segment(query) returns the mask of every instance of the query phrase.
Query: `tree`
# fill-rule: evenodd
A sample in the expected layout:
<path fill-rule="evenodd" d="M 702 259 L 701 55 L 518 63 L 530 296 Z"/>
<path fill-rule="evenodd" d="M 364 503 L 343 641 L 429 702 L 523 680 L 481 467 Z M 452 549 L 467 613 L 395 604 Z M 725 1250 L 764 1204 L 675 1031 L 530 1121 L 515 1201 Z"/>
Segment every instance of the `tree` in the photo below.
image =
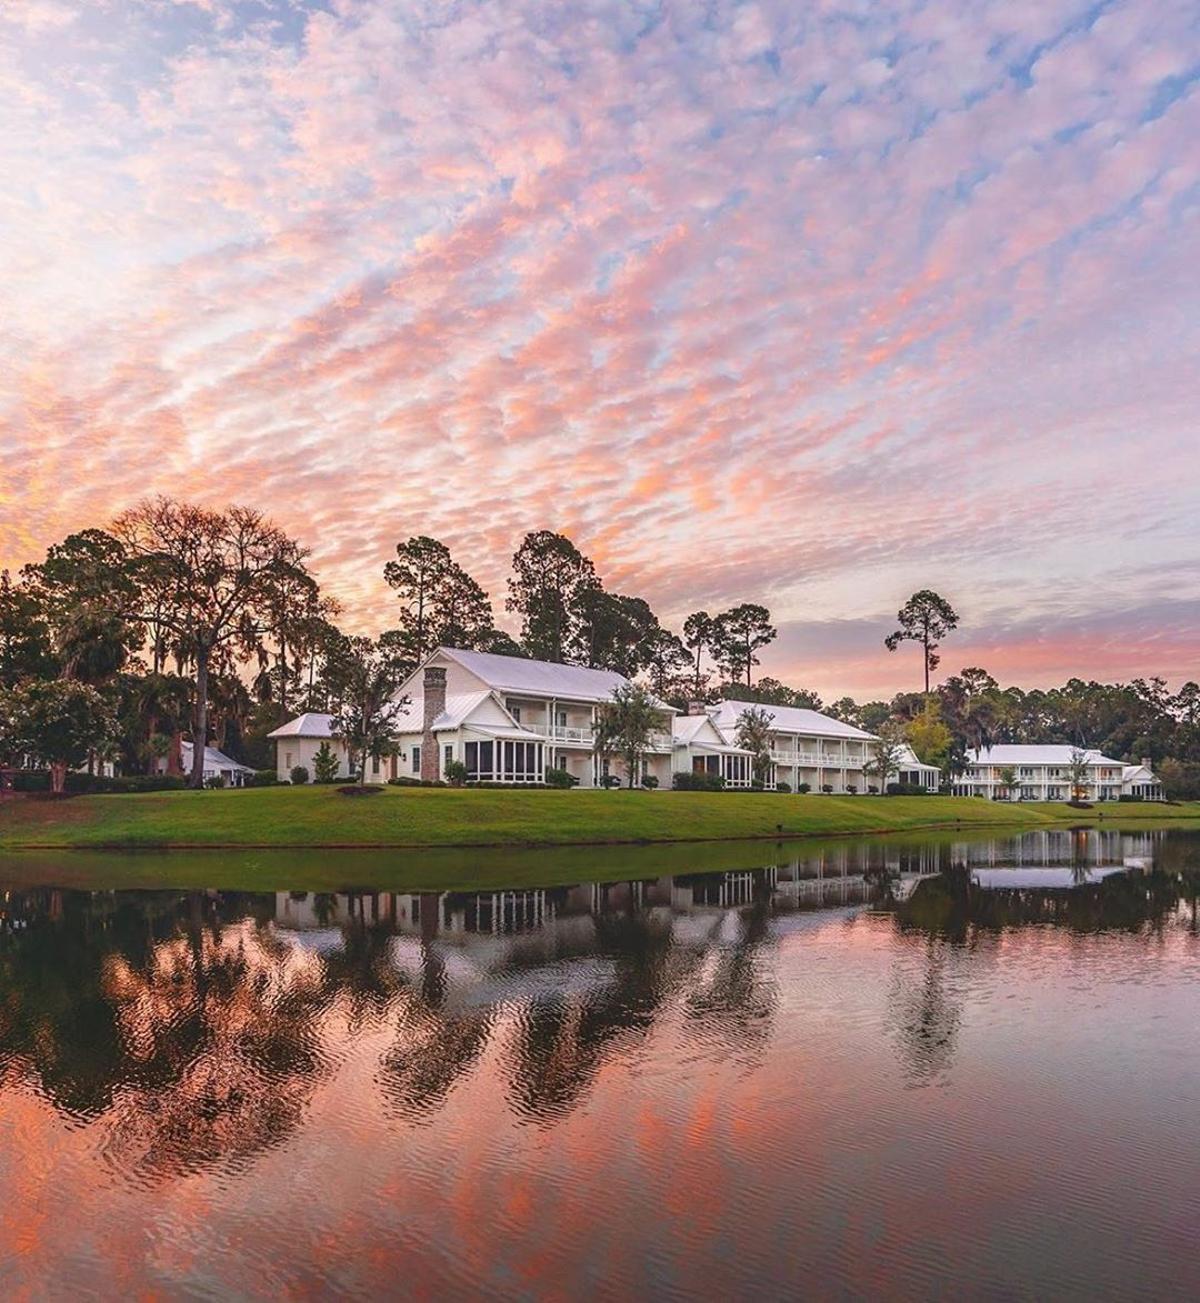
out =
<path fill-rule="evenodd" d="M 942 718 L 940 702 L 936 696 L 926 698 L 922 711 L 909 721 L 905 728 L 905 737 L 919 760 L 945 770 L 950 763 L 953 738 L 951 731 Z"/>
<path fill-rule="evenodd" d="M 645 649 L 645 659 L 642 667 L 646 672 L 651 690 L 660 699 L 686 709 L 688 695 L 692 682 L 690 672 L 692 659 L 688 649 L 678 635 L 661 627 Z"/>
<path fill-rule="evenodd" d="M 871 745 L 871 759 L 864 764 L 864 771 L 867 775 L 878 779 L 880 793 L 886 793 L 890 775 L 898 773 L 903 760 L 905 744 L 900 726 L 894 721 L 888 721 L 880 727 L 876 739 Z"/>
<path fill-rule="evenodd" d="M 1086 798 L 1091 772 L 1088 760 L 1088 753 L 1079 747 L 1074 747 L 1071 752 L 1067 772 L 1073 801 L 1081 801 Z"/>
<path fill-rule="evenodd" d="M 765 784 L 769 776 L 774 735 L 771 726 L 775 716 L 760 706 L 753 706 L 741 712 L 736 727 L 735 738 L 738 746 L 752 753 L 754 777 L 757 782 Z"/>
<path fill-rule="evenodd" d="M 632 683 L 619 686 L 613 690 L 611 701 L 602 704 L 596 709 L 597 754 L 605 756 L 615 753 L 620 755 L 626 769 L 628 787 L 633 788 L 638 779 L 644 755 L 649 748 L 652 734 L 660 722 L 661 708 L 641 684 Z"/>
<path fill-rule="evenodd" d="M 492 609 L 486 592 L 452 557 L 447 545 L 429 536 L 416 536 L 396 545 L 396 559 L 386 564 L 383 576 L 401 600 L 402 610 L 396 643 L 412 669 L 441 645 L 473 650 L 483 650 L 495 632 Z"/>
<path fill-rule="evenodd" d="M 1018 774 L 1016 768 L 1012 766 L 1004 766 L 999 769 L 998 774 L 1000 782 L 1008 798 L 1011 799 L 1012 794 L 1018 785 Z"/>
<path fill-rule="evenodd" d="M 763 676 L 752 687 L 739 683 L 730 683 L 722 686 L 721 693 L 726 699 L 753 702 L 761 704 L 793 707 L 820 711 L 824 708 L 820 696 L 815 692 L 805 689 L 794 689 L 769 676 Z"/>
<path fill-rule="evenodd" d="M 520 640 L 526 653 L 536 659 L 566 663 L 577 649 L 577 639 L 583 609 L 593 590 L 599 586 L 593 564 L 564 536 L 545 530 L 527 534 L 512 559 L 513 574 L 508 583 L 507 610 L 520 614 L 522 622 Z"/>
<path fill-rule="evenodd" d="M 50 631 L 43 605 L 38 595 L 23 584 L 14 584 L 8 571 L 0 571 L 0 688 L 13 685 L 25 677 L 47 677 L 58 672 L 51 645 Z"/>
<path fill-rule="evenodd" d="M 110 681 L 125 665 L 144 639 L 142 627 L 122 616 L 136 591 L 125 566 L 126 554 L 119 540 L 100 529 L 85 529 L 50 547 L 43 562 L 23 568 L 22 576 L 30 592 L 35 594 L 50 631 L 61 676 L 97 685 Z"/>
<path fill-rule="evenodd" d="M 0 704 L 0 734 L 3 740 L 0 750 L 24 754 L 49 766 L 53 793 L 64 792 L 67 770 L 83 765 L 93 753 L 103 750 L 113 740 L 115 725 L 109 705 L 99 691 L 90 685 L 64 679 L 42 680 L 29 679 L 4 692 Z"/>
<path fill-rule="evenodd" d="M 846 696 L 837 700 L 828 707 L 827 712 L 831 717 L 856 727 L 862 727 L 860 720 L 860 710 L 853 698 Z"/>
<path fill-rule="evenodd" d="M 313 757 L 313 773 L 315 782 L 319 784 L 326 784 L 336 781 L 340 764 L 338 757 L 331 746 L 328 740 L 323 740 Z"/>
<path fill-rule="evenodd" d="M 129 572 L 137 588 L 127 614 L 149 627 L 153 624 L 169 632 L 194 670 L 195 693 L 191 787 L 202 788 L 204 749 L 208 741 L 209 676 L 215 654 L 226 651 L 245 659 L 261 645 L 261 636 L 271 628 L 273 604 L 278 584 L 294 582 L 302 572 L 306 551 L 257 511 L 235 505 L 220 513 L 161 497 L 143 502 L 118 517 L 113 530 L 129 557 Z"/>
<path fill-rule="evenodd" d="M 685 619 L 683 627 L 683 643 L 694 653 L 694 676 L 693 685 L 694 695 L 697 700 L 702 699 L 706 677 L 702 673 L 702 660 L 704 652 L 711 649 L 716 629 L 714 619 L 706 611 L 699 611 L 690 615 Z"/>
<path fill-rule="evenodd" d="M 397 694 L 407 674 L 404 664 L 367 637 L 346 638 L 330 671 L 339 703 L 333 722 L 333 735 L 345 743 L 360 784 L 365 784 L 368 757 L 379 759 L 395 753 L 399 731 L 398 723 L 410 700 Z"/>
<path fill-rule="evenodd" d="M 930 675 L 940 662 L 938 651 L 941 640 L 958 626 L 959 618 L 948 602 L 933 590 L 921 590 L 912 596 L 896 615 L 900 628 L 885 638 L 885 645 L 889 651 L 895 651 L 904 640 L 920 642 L 923 651 L 925 693 L 930 691 Z"/>
<path fill-rule="evenodd" d="M 778 631 L 770 624 L 770 612 L 763 606 L 746 602 L 717 616 L 714 622 L 711 651 L 720 668 L 733 680 L 739 680 L 744 674 L 746 686 L 751 686 L 753 666 L 759 663 L 756 653 L 775 639 Z"/>

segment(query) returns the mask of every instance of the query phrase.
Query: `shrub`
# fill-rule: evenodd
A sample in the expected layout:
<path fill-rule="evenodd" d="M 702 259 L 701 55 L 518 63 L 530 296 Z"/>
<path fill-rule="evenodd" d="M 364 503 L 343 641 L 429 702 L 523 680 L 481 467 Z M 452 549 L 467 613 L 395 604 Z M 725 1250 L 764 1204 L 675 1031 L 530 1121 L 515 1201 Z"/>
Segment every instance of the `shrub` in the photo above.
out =
<path fill-rule="evenodd" d="M 879 793 L 879 788 L 875 785 L 868 785 L 868 794 L 875 795 Z"/>
<path fill-rule="evenodd" d="M 409 776 L 397 776 L 387 780 L 387 785 L 401 787 L 442 787 L 446 784 L 440 780 L 426 780 Z"/>
<path fill-rule="evenodd" d="M 290 780 L 293 785 L 304 785 L 309 783 L 309 773 L 306 767 L 301 765 L 296 765 L 291 768 L 290 773 Z"/>
<path fill-rule="evenodd" d="M 276 769 L 263 769 L 257 771 L 248 781 L 248 785 L 254 787 L 263 787 L 279 785 L 280 781 Z"/>
<path fill-rule="evenodd" d="M 217 790 L 225 787 L 225 782 L 221 775 L 217 774 L 208 775 L 204 780 L 204 786 L 206 790 Z"/>
<path fill-rule="evenodd" d="M 786 794 L 790 794 L 792 790 L 791 785 L 785 781 L 778 781 L 775 786 L 775 790 L 780 793 Z"/>
<path fill-rule="evenodd" d="M 833 794 L 834 789 L 832 784 L 823 784 L 821 787 L 821 791 L 826 794 Z"/>
<path fill-rule="evenodd" d="M 606 789 L 616 788 L 621 786 L 621 779 L 616 775 L 608 774 L 601 777 L 600 786 Z"/>
<path fill-rule="evenodd" d="M 886 796 L 926 796 L 935 794 L 928 789 L 910 782 L 888 782 L 886 789 Z"/>
<path fill-rule="evenodd" d="M 808 794 L 811 790 L 810 784 L 803 781 L 797 784 L 796 790 L 798 794 Z"/>
<path fill-rule="evenodd" d="M 314 781 L 320 784 L 329 784 L 337 781 L 340 762 L 338 757 L 328 741 L 322 741 L 313 759 Z"/>
<path fill-rule="evenodd" d="M 461 787 L 466 783 L 468 772 L 466 765 L 461 761 L 453 760 L 445 765 L 445 778 L 452 786 Z"/>
<path fill-rule="evenodd" d="M 64 789 L 71 794 L 129 794 L 178 790 L 184 790 L 187 786 L 186 779 L 181 776 L 160 774 L 146 775 L 108 776 L 67 772 Z M 13 775 L 13 791 L 32 793 L 48 792 L 51 786 L 49 772 L 44 770 L 18 770 Z"/>
<path fill-rule="evenodd" d="M 578 784 L 578 779 L 565 768 L 550 767 L 545 770 L 545 784 L 549 787 L 559 789 L 568 789 Z"/>
<path fill-rule="evenodd" d="M 848 784 L 846 790 L 848 794 L 853 795 L 858 795 L 858 789 L 857 785 Z"/>
<path fill-rule="evenodd" d="M 718 774 L 687 772 L 673 774 L 672 786 L 674 790 L 691 791 L 716 791 L 723 790 L 725 785 L 723 777 Z"/>
<path fill-rule="evenodd" d="M 659 784 L 659 780 L 656 776 L 647 774 L 642 777 L 641 782 L 641 786 L 648 790 L 653 790 L 658 788 Z"/>

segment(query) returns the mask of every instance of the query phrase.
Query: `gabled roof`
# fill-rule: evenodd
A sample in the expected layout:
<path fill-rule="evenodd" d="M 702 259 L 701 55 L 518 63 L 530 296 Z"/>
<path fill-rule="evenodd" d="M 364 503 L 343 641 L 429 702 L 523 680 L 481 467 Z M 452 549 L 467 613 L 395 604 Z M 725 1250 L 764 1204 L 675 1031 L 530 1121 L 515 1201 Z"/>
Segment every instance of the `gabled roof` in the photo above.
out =
<path fill-rule="evenodd" d="M 444 710 L 432 722 L 433 732 L 458 729 L 476 708 L 491 697 L 490 691 L 482 689 L 472 693 L 448 694 Z M 395 718 L 397 731 L 408 733 L 423 731 L 423 718 L 424 704 L 423 697 L 419 692 L 415 695 L 409 694 L 409 700 Z"/>
<path fill-rule="evenodd" d="M 493 689 L 518 693 L 525 692 L 538 696 L 592 702 L 610 701 L 614 689 L 628 685 L 629 680 L 616 672 L 446 647 L 440 647 L 437 653 L 454 660 Z"/>
<path fill-rule="evenodd" d="M 1127 782 L 1137 780 L 1159 782 L 1157 777 L 1149 766 L 1139 764 L 1123 766 L 1122 781 Z"/>
<path fill-rule="evenodd" d="M 1063 744 L 1002 744 L 978 751 L 970 751 L 967 758 L 970 763 L 988 765 L 1052 765 L 1066 767 L 1072 763 L 1072 757 L 1077 748 Z M 1096 750 L 1079 748 L 1084 751 L 1087 763 L 1094 766 L 1123 767 L 1122 762 L 1106 757 Z"/>
<path fill-rule="evenodd" d="M 753 755 L 751 751 L 728 742 L 713 720 L 707 715 L 691 715 L 687 716 L 675 716 L 672 720 L 672 736 L 674 747 L 689 747 L 699 750 L 724 754 Z"/>
<path fill-rule="evenodd" d="M 903 744 L 901 750 L 900 767 L 908 769 L 922 769 L 939 772 L 937 767 L 920 761 L 910 745 Z"/>
<path fill-rule="evenodd" d="M 736 728 L 741 715 L 748 709 L 761 708 L 772 716 L 771 727 L 777 731 L 848 739 L 873 740 L 875 735 L 810 709 L 740 701 L 723 700 L 709 711 L 723 731 Z"/>
<path fill-rule="evenodd" d="M 253 769 L 232 759 L 215 747 L 206 746 L 204 752 L 204 770 L 216 770 L 239 771 L 246 773 L 254 773 Z M 186 741 L 181 741 L 180 746 L 182 764 L 185 771 L 190 768 L 193 752 L 193 743 Z"/>
<path fill-rule="evenodd" d="M 267 735 L 268 739 L 276 739 L 288 737 L 311 738 L 332 738 L 332 715 L 318 712 L 306 712 L 289 721 Z"/>

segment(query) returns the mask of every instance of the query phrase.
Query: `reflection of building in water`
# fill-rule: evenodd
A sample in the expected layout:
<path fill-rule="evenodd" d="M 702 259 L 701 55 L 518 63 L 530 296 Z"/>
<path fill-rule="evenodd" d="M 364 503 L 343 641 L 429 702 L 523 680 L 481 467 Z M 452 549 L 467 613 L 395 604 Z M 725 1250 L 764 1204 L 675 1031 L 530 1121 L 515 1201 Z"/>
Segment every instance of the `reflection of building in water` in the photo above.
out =
<path fill-rule="evenodd" d="M 955 843 L 951 849 L 952 863 L 969 867 L 1041 867 L 1142 868 L 1150 862 L 1164 834 L 1160 832 L 1127 833 L 1094 828 L 1036 830 L 1016 837 L 984 841 Z"/>
<path fill-rule="evenodd" d="M 533 965 L 568 956 L 603 950 L 601 931 L 607 921 L 629 917 L 684 946 L 710 943 L 737 935 L 736 921 L 748 911 L 762 910 L 766 916 L 867 903 L 877 895 L 882 875 L 899 884 L 900 891 L 938 869 L 937 848 L 866 847 L 843 844 L 753 869 L 573 886 L 485 892 L 343 894 L 277 893 L 274 923 L 280 930 L 297 934 L 309 949 L 321 949 L 340 935 L 340 929 L 353 922 L 385 928 L 398 936 L 453 947 L 482 969 Z"/>

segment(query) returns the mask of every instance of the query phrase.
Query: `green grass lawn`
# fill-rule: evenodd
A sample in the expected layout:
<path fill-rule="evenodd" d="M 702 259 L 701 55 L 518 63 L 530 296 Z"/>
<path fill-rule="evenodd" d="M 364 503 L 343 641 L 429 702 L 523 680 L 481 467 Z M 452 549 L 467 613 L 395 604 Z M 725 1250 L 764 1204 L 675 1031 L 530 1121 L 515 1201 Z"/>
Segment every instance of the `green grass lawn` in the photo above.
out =
<path fill-rule="evenodd" d="M 80 797 L 58 803 L 16 798 L 0 803 L 0 849 L 65 848 L 266 848 L 550 846 L 816 836 L 963 827 L 1010 829 L 1107 821 L 1135 827 L 1200 819 L 1200 803 L 1176 806 L 1110 805 L 1083 812 L 1063 805 L 989 803 L 974 797 L 865 797 L 729 793 L 388 788 L 369 798 L 347 798 L 331 787 L 278 788 Z"/>

